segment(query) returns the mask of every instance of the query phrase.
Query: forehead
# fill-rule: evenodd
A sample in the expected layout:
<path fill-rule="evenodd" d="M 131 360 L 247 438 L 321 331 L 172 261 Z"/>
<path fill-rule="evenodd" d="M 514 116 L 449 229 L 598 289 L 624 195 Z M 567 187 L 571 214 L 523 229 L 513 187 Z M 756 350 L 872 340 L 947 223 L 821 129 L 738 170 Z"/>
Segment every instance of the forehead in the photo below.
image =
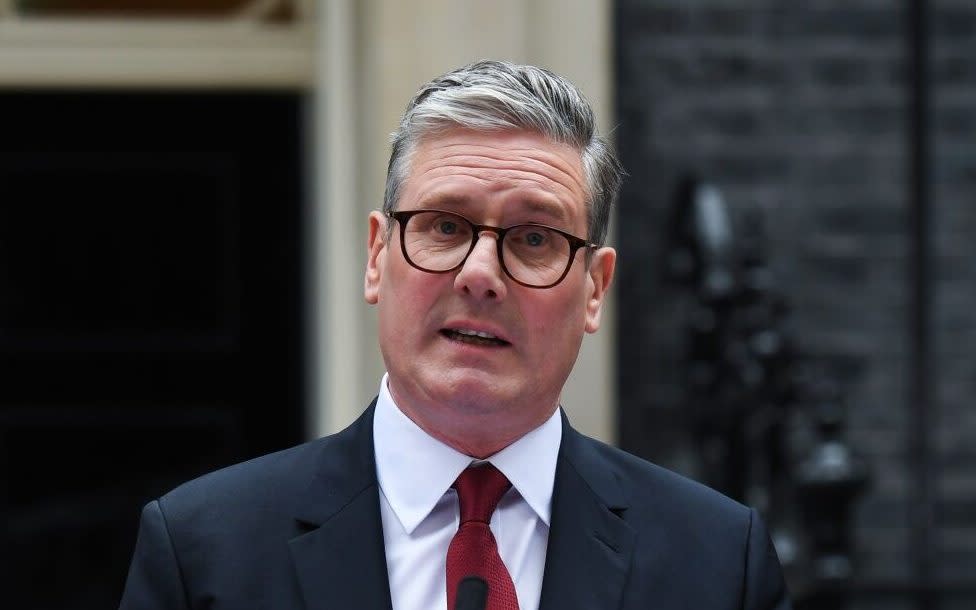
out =
<path fill-rule="evenodd" d="M 462 129 L 453 129 L 422 139 L 413 153 L 401 201 L 401 208 L 450 208 L 475 213 L 489 206 L 503 216 L 518 213 L 541 214 L 576 225 L 578 220 L 585 217 L 585 180 L 580 153 L 570 145 L 552 141 L 537 132 L 516 130 L 484 132 Z"/>

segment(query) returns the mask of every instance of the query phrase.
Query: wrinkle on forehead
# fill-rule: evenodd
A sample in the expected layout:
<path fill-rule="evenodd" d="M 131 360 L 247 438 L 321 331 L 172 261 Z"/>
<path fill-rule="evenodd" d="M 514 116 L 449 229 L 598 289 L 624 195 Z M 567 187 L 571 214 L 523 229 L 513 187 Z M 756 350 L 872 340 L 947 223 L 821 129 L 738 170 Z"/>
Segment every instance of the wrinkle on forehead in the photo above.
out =
<path fill-rule="evenodd" d="M 520 188 L 530 188 L 534 187 L 549 195 L 557 197 L 564 195 L 575 199 L 579 193 L 573 186 L 571 182 L 560 182 L 537 172 L 514 169 L 494 170 L 476 167 L 460 167 L 455 164 L 449 167 L 439 166 L 425 172 L 421 175 L 430 179 L 445 178 L 467 178 L 480 183 L 488 190 L 492 192 L 499 192 L 512 190 Z"/>
<path fill-rule="evenodd" d="M 407 181 L 432 187 L 437 183 L 454 178 L 462 178 L 480 182 L 494 192 L 526 187 L 553 196 L 561 203 L 585 205 L 586 191 L 582 161 L 579 153 L 571 145 L 554 142 L 532 132 L 492 132 L 484 133 L 459 130 L 422 141 L 415 152 L 411 171 Z M 545 146 L 532 146 L 530 140 L 543 141 Z"/>
<path fill-rule="evenodd" d="M 420 155 L 428 158 L 420 160 L 416 169 L 422 172 L 433 171 L 446 166 L 467 167 L 473 169 L 496 170 L 510 170 L 513 175 L 537 173 L 563 186 L 568 190 L 575 191 L 581 187 L 582 163 L 577 153 L 566 145 L 565 156 L 537 148 L 498 147 L 485 144 L 458 144 L 432 145 L 427 155 Z M 429 157 L 435 153 L 440 153 L 432 167 L 422 168 L 426 164 L 433 163 Z"/>

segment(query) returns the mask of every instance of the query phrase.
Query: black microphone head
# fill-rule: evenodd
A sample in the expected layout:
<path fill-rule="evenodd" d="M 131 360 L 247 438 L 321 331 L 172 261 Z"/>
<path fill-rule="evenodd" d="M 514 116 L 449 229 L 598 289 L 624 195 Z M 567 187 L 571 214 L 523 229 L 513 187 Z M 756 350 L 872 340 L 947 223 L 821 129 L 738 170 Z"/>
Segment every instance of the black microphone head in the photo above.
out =
<path fill-rule="evenodd" d="M 467 576 L 461 580 L 458 586 L 454 610 L 485 610 L 488 590 L 488 586 L 485 580 L 477 576 Z"/>

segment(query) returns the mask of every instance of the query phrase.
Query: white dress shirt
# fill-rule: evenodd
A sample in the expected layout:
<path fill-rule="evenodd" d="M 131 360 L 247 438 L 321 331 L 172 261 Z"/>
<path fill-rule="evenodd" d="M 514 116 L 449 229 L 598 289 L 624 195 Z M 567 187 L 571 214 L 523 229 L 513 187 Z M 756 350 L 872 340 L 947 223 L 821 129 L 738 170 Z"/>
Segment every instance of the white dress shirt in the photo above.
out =
<path fill-rule="evenodd" d="M 380 505 L 393 610 L 446 610 L 446 556 L 450 542 L 459 527 L 458 496 L 451 486 L 462 471 L 477 460 L 461 453 L 429 435 L 401 412 L 392 399 L 385 374 L 380 387 L 374 418 L 374 447 L 380 492 Z M 558 408 L 546 422 L 487 460 L 507 477 L 513 486 L 503 497 L 491 519 L 490 527 L 497 542 L 501 558 L 513 579 L 521 610 L 538 610 L 548 538 L 555 471 L 562 430 Z"/>

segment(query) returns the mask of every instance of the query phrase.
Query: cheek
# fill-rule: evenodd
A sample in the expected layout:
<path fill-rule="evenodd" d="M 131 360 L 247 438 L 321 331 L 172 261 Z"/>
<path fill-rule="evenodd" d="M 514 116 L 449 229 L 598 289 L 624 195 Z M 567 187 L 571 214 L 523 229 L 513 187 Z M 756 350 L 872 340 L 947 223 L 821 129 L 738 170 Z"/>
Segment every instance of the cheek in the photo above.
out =
<path fill-rule="evenodd" d="M 445 276 L 423 273 L 405 265 L 391 270 L 380 290 L 380 305 L 384 307 L 382 317 L 394 333 L 407 333 L 420 332 L 430 318 L 436 306 L 439 297 L 445 289 L 443 285 Z"/>
<path fill-rule="evenodd" d="M 585 312 L 581 298 L 570 299 L 566 294 L 561 297 L 534 303 L 526 310 L 529 324 L 536 337 L 535 347 L 541 351 L 548 352 L 557 349 L 561 350 L 578 343 L 584 331 L 585 321 Z"/>

